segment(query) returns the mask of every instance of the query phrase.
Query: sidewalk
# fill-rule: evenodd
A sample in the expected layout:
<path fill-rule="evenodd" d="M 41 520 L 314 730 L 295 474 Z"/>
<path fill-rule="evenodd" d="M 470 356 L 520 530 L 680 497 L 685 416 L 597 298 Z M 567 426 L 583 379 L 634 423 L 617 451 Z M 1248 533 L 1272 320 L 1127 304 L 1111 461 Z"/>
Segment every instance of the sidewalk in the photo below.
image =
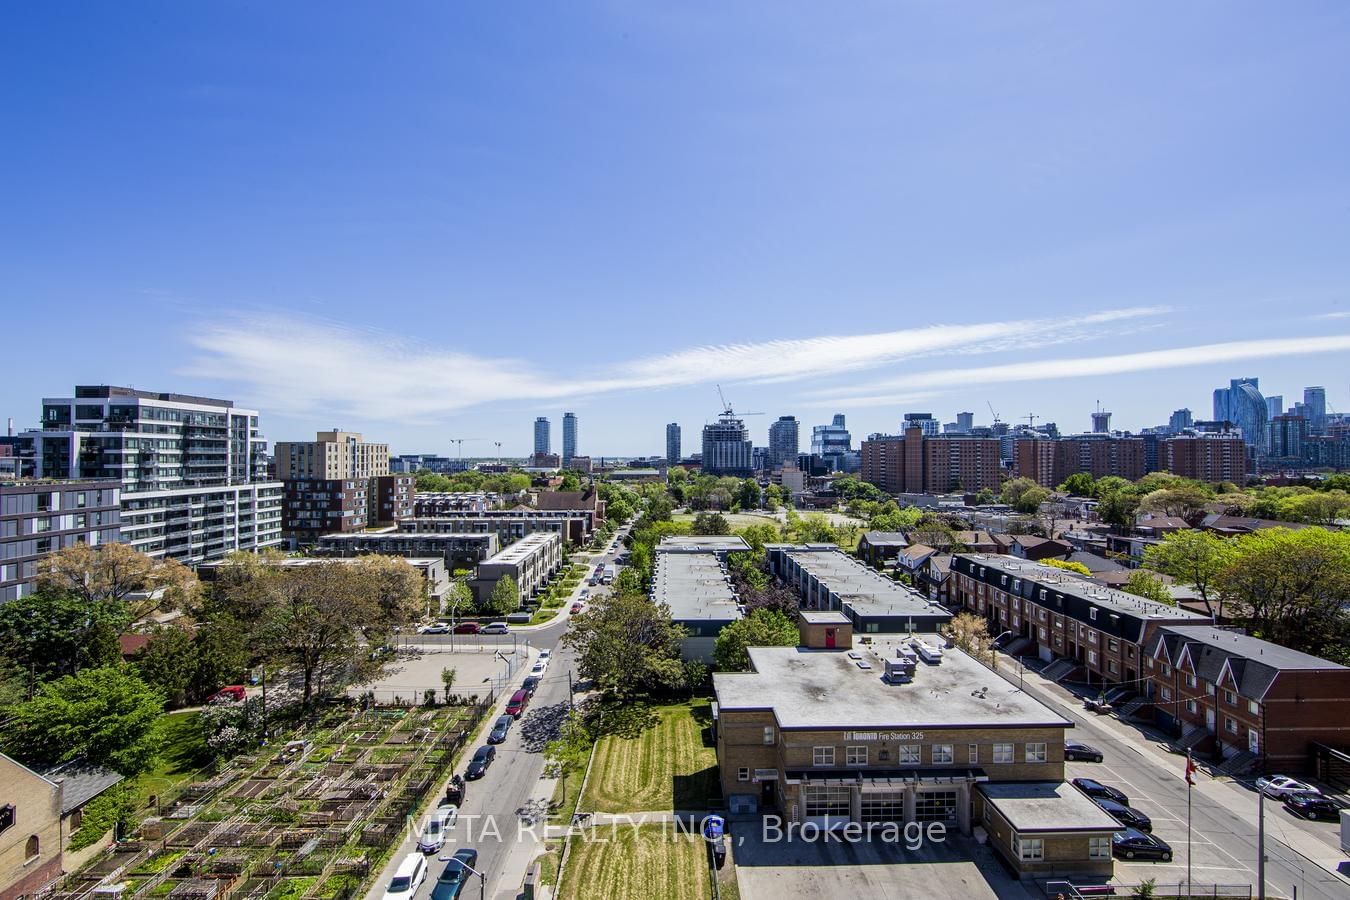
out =
<path fill-rule="evenodd" d="M 1059 708 L 1071 719 L 1091 724 L 1152 757 L 1161 769 L 1168 771 L 1180 781 L 1185 779 L 1186 756 L 1172 750 L 1166 737 L 1161 731 L 1143 723 L 1123 723 L 1116 715 L 1088 713 L 1082 708 L 1082 698 L 1070 689 L 1043 678 L 1038 671 L 1025 667 L 1020 674 L 1024 689 L 1034 697 Z M 1334 844 L 1328 844 L 1294 824 L 1279 818 L 1280 802 L 1267 799 L 1266 806 L 1267 833 L 1313 864 L 1337 876 L 1350 886 L 1350 880 L 1339 868 L 1346 858 Z M 1255 822 L 1258 817 L 1259 795 L 1227 775 L 1214 775 L 1212 767 L 1201 765 L 1201 775 L 1193 789 L 1195 796 L 1207 799 L 1244 821 Z M 1018 660 L 1000 653 L 998 674 L 1015 686 L 1019 678 Z"/>

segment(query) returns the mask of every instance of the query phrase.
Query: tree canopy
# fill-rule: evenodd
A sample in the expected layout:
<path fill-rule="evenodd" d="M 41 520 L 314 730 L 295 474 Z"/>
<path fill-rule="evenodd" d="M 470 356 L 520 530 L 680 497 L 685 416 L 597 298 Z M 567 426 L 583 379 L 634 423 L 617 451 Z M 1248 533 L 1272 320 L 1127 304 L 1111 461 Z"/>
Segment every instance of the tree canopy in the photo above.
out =
<path fill-rule="evenodd" d="M 771 646 L 796 646 L 799 640 L 799 629 L 793 620 L 777 609 L 761 608 L 749 612 L 747 616 L 723 626 L 716 639 L 714 651 L 714 664 L 719 671 L 746 671 L 749 667 L 748 647 Z"/>
<path fill-rule="evenodd" d="M 577 671 L 605 694 L 621 697 L 677 688 L 683 683 L 684 671 L 680 661 L 680 647 L 686 632 L 672 622 L 668 607 L 657 604 L 639 592 L 620 591 L 595 599 L 585 612 L 573 618 L 571 628 L 563 635 L 563 642 L 577 653 Z"/>

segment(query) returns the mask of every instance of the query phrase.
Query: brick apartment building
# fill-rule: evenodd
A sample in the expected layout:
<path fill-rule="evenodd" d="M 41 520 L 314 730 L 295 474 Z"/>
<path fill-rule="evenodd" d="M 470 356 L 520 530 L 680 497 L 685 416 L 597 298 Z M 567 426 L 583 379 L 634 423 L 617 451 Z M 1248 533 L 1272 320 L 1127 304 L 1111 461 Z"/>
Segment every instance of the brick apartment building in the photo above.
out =
<path fill-rule="evenodd" d="M 1086 473 L 1097 479 L 1109 476 L 1117 476 L 1133 481 L 1143 477 L 1148 470 L 1146 466 L 1145 441 L 1142 437 L 1124 437 L 1105 434 L 1088 434 L 1055 439 L 1019 439 L 1014 442 L 1013 471 L 1015 476 L 1030 478 L 1045 487 L 1054 488 L 1073 474 Z"/>
<path fill-rule="evenodd" d="M 277 476 L 284 484 L 282 526 L 283 534 L 291 546 L 309 546 L 326 534 L 358 532 L 375 525 L 391 523 L 412 514 L 415 477 L 407 473 L 391 474 L 388 444 L 365 442 L 360 433 L 334 431 L 318 432 L 313 442 L 277 442 L 275 466 Z"/>
<path fill-rule="evenodd" d="M 901 436 L 875 436 L 861 443 L 861 478 L 889 493 L 946 493 L 955 489 L 973 492 L 986 488 L 997 491 L 1005 476 L 1001 460 L 999 439 L 959 435 L 925 436 L 919 427 L 911 427 Z"/>
<path fill-rule="evenodd" d="M 981 554 L 956 554 L 952 564 L 955 603 L 990 620 L 994 637 L 1010 631 L 1015 641 L 1021 638 L 1026 656 L 1034 653 L 1047 663 L 1065 658 L 1084 671 L 1088 680 L 1100 685 L 1128 685 L 1138 692 L 1145 669 L 1144 662 L 1158 628 L 1164 625 L 1193 625 L 1207 621 L 1202 616 L 1097 584 L 1064 570 L 1007 555 Z"/>
<path fill-rule="evenodd" d="M 1316 742 L 1342 748 L 1350 745 L 1350 668 L 1231 630 L 1205 625 L 1181 626 L 1168 625 L 1153 633 L 1144 664 L 1148 696 L 1158 723 L 1175 731 L 1188 749 L 1226 759 L 1243 755 L 1267 771 L 1300 772 L 1311 766 L 1310 743 Z"/>
<path fill-rule="evenodd" d="M 1158 467 L 1178 476 L 1213 483 L 1227 481 L 1242 485 L 1251 469 L 1247 445 L 1241 436 L 1236 434 L 1201 433 L 1174 437 L 1162 442 Z"/>

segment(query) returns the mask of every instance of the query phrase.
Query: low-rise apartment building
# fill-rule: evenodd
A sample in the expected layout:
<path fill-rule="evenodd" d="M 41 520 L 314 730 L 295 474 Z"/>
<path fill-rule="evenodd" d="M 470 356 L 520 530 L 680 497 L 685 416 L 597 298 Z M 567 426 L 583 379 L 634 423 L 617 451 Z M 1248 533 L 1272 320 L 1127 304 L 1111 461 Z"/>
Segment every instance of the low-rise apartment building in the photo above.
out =
<path fill-rule="evenodd" d="M 563 540 L 557 532 L 536 531 L 479 563 L 475 575 L 468 583 L 477 604 L 485 606 L 499 579 L 510 576 L 515 581 L 519 596 L 519 607 L 523 605 L 541 589 L 561 566 Z"/>
<path fill-rule="evenodd" d="M 463 534 L 445 533 L 419 534 L 387 531 L 367 533 L 333 534 L 322 536 L 311 550 L 315 555 L 325 557 L 353 557 L 372 554 L 417 558 L 440 557 L 452 572 L 457 569 L 471 569 L 481 561 L 495 554 L 500 546 L 494 533 Z"/>
<path fill-rule="evenodd" d="M 1082 668 L 1088 680 L 1102 684 L 1123 684 L 1138 692 L 1144 670 L 1144 661 L 1159 626 L 1197 624 L 1206 621 L 1200 615 L 1106 587 L 1061 569 L 1007 555 L 985 554 L 956 554 L 952 564 L 956 605 L 989 619 L 991 635 L 1025 639 L 1026 655 L 1036 654 L 1046 662 L 1067 658 Z"/>
<path fill-rule="evenodd" d="M 400 530 L 415 533 L 451 532 L 456 533 L 495 533 L 503 547 L 537 531 L 552 531 L 560 534 L 565 542 L 580 546 L 589 541 L 592 529 L 593 518 L 589 511 L 535 510 L 523 507 L 506 510 L 466 511 L 431 517 L 417 516 L 401 520 L 398 524 Z"/>
<path fill-rule="evenodd" d="M 969 835 L 976 823 L 985 824 L 1011 866 L 1022 875 L 1036 875 L 1050 862 L 1058 873 L 1111 874 L 1110 836 L 1120 825 L 1063 782 L 1065 731 L 1073 723 L 956 649 L 942 648 L 938 636 L 876 639 L 855 645 L 847 617 L 832 611 L 802 613 L 800 647 L 749 647 L 752 672 L 713 674 L 717 702 L 715 729 L 722 790 L 731 811 L 776 811 L 790 823 L 874 825 L 940 822 Z M 1030 814 L 1031 799 L 1039 799 L 1040 815 Z"/>
<path fill-rule="evenodd" d="M 0 483 L 0 603 L 25 596 L 35 590 L 38 562 L 48 554 L 79 542 L 95 546 L 120 540 L 120 482 L 115 480 L 87 481 L 77 480 L 25 479 Z"/>
<path fill-rule="evenodd" d="M 1144 665 L 1148 694 L 1157 722 L 1182 737 L 1188 749 L 1226 759 L 1243 754 L 1268 772 L 1302 772 L 1311 765 L 1310 744 L 1316 742 L 1335 747 L 1350 747 L 1350 668 L 1229 629 L 1207 625 L 1169 626 L 1160 627 L 1153 636 Z"/>
<path fill-rule="evenodd" d="M 682 658 L 711 662 L 717 637 L 723 627 L 742 618 L 743 613 L 726 566 L 726 553 L 750 549 L 741 537 L 701 538 L 665 538 L 656 549 L 650 595 L 654 602 L 667 605 L 673 622 L 687 630 L 681 649 Z"/>
<path fill-rule="evenodd" d="M 837 610 L 842 611 L 859 633 L 890 633 L 916 631 L 935 632 L 952 619 L 952 613 L 915 590 L 872 569 L 832 544 L 784 545 L 766 545 L 766 563 L 771 574 L 798 591 L 805 608 L 817 610 Z"/>

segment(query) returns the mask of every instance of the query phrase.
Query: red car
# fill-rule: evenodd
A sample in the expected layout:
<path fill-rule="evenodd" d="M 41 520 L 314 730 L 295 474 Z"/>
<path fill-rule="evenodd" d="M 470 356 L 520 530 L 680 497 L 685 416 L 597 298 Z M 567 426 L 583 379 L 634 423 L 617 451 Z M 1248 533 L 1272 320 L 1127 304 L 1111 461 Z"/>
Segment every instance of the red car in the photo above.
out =
<path fill-rule="evenodd" d="M 521 689 L 513 693 L 506 707 L 506 713 L 518 719 L 528 705 L 530 700 L 530 696 L 527 690 Z"/>
<path fill-rule="evenodd" d="M 481 627 L 480 623 L 474 622 L 464 622 L 455 626 L 453 630 L 454 634 L 477 634 L 481 631 Z"/>
<path fill-rule="evenodd" d="M 245 700 L 245 688 L 241 685 L 230 685 L 222 688 L 218 691 L 207 698 L 207 703 L 226 702 L 236 702 Z"/>
<path fill-rule="evenodd" d="M 575 614 L 580 612 L 583 608 L 584 604 L 578 600 L 571 605 L 571 613 Z"/>

